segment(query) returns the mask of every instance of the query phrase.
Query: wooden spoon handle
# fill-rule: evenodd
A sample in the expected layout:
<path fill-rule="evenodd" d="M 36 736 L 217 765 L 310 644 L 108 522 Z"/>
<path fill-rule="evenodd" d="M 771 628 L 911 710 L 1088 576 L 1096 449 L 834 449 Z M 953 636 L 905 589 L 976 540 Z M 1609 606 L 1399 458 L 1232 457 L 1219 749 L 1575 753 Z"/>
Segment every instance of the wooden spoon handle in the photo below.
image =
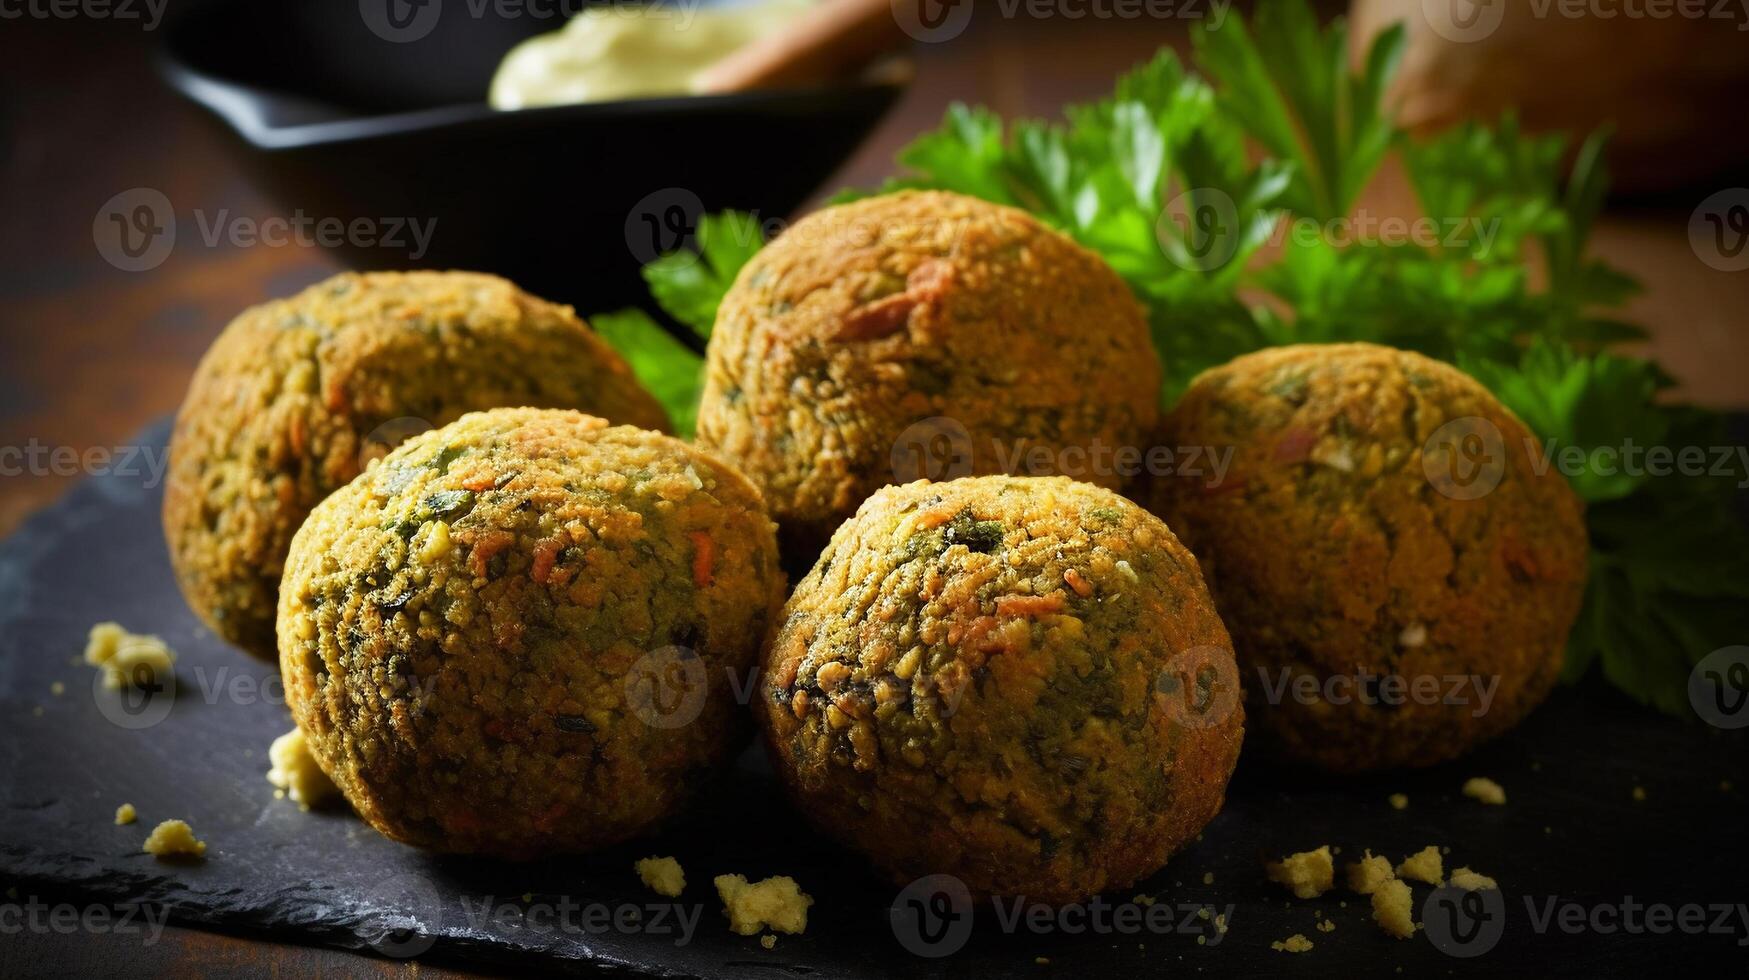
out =
<path fill-rule="evenodd" d="M 798 87 L 821 84 L 843 77 L 882 54 L 900 47 L 907 41 L 892 11 L 891 0 L 825 0 L 783 29 L 746 45 L 708 67 L 695 78 L 694 91 L 700 94 L 720 94 L 760 88 Z"/>

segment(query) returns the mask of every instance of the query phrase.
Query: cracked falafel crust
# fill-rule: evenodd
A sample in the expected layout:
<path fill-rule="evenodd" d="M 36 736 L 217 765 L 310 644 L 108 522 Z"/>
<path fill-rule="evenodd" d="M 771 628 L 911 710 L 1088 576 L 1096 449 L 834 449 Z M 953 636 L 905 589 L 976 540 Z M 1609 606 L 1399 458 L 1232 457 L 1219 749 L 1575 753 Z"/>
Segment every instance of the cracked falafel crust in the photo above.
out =
<path fill-rule="evenodd" d="M 309 509 L 413 431 L 449 423 L 466 412 L 505 406 L 572 408 L 644 428 L 667 429 L 666 413 L 636 382 L 625 362 L 568 308 L 533 297 L 501 278 L 476 273 L 423 271 L 341 274 L 284 299 L 247 309 L 228 326 L 200 361 L 172 435 L 163 519 L 175 574 L 192 609 L 220 636 L 265 659 L 273 659 L 275 598 L 287 546 Z"/>
<path fill-rule="evenodd" d="M 1569 630 L 1579 611 L 1587 571 L 1588 543 L 1579 500 L 1558 471 L 1537 464 L 1535 436 L 1478 382 L 1448 365 L 1414 353 L 1368 344 L 1288 346 L 1253 353 L 1201 374 L 1163 422 L 1159 444 L 1233 450 L 1230 472 L 1219 486 L 1170 476 L 1156 478 L 1149 502 L 1198 556 L 1233 638 L 1252 703 L 1253 726 L 1280 753 L 1336 771 L 1360 771 L 1441 763 L 1512 727 L 1543 699 L 1557 678 Z M 1309 679 L 1316 696 L 1296 694 Z"/>
<path fill-rule="evenodd" d="M 752 484 L 721 461 L 669 437 L 564 410 L 504 409 L 474 414 L 410 440 L 317 507 L 292 543 L 279 609 L 281 667 L 290 706 L 315 758 L 365 820 L 391 838 L 430 849 L 518 858 L 588 850 L 634 836 L 676 811 L 691 788 L 743 742 L 748 722 L 730 687 L 749 673 L 784 592 L 773 527 Z"/>
<path fill-rule="evenodd" d="M 805 568 L 837 526 L 875 489 L 896 481 L 1024 471 L 1032 475 L 1063 474 L 1119 490 L 1122 476 L 1085 458 L 1085 452 L 1142 446 L 1157 416 L 1161 372 L 1142 310 L 1127 285 L 1101 258 L 1019 210 L 951 193 L 906 191 L 824 209 L 797 222 L 746 263 L 721 305 L 711 339 L 698 427 L 699 444 L 721 451 L 762 487 L 791 554 L 800 553 Z M 971 438 L 948 459 L 907 457 L 905 452 L 934 453 L 936 443 L 894 448 L 913 423 L 949 418 Z"/>
<path fill-rule="evenodd" d="M 1239 750 L 1243 718 L 1230 644 L 1193 559 L 1161 521 L 1113 492 L 1060 477 L 1025 478 L 992 476 L 880 489 L 838 532 L 788 603 L 764 663 L 756 709 L 779 769 L 799 807 L 824 831 L 865 854 L 899 883 L 937 872 L 956 875 L 977 895 L 1020 895 L 1058 905 L 1133 883 L 1156 870 L 1218 812 Z"/>

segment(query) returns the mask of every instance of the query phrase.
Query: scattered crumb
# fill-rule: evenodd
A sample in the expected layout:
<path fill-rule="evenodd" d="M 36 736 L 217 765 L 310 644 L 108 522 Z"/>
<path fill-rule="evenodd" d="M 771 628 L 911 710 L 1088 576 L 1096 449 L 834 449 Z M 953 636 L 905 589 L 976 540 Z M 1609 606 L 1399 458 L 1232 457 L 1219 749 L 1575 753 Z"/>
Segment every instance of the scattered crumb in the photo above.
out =
<path fill-rule="evenodd" d="M 669 897 L 677 897 L 683 892 L 685 885 L 684 871 L 677 859 L 671 856 L 663 857 L 653 856 L 635 861 L 634 869 L 644 884 L 656 893 Z"/>
<path fill-rule="evenodd" d="M 1503 805 L 1506 801 L 1505 791 L 1496 781 L 1483 777 L 1472 777 L 1463 784 L 1462 791 L 1464 795 L 1485 804 L 1498 805 Z"/>
<path fill-rule="evenodd" d="M 1202 883 L 1205 885 L 1210 885 L 1214 883 L 1215 877 L 1212 872 L 1206 872 L 1202 877 Z"/>
<path fill-rule="evenodd" d="M 116 808 L 114 820 L 116 826 L 132 824 L 137 818 L 136 808 L 130 803 L 124 803 Z"/>
<path fill-rule="evenodd" d="M 1438 886 L 1444 883 L 1442 859 L 1440 849 L 1431 845 L 1408 857 L 1395 869 L 1396 877 L 1418 881 Z"/>
<path fill-rule="evenodd" d="M 1132 900 L 1133 903 L 1142 906 L 1153 906 L 1157 900 L 1154 896 L 1143 894 L 1137 894 Z"/>
<path fill-rule="evenodd" d="M 1047 965 L 1051 962 L 1049 958 L 1044 956 L 1037 956 L 1035 959 L 1035 964 L 1042 965 Z"/>
<path fill-rule="evenodd" d="M 1295 933 L 1285 940 L 1272 942 L 1271 949 L 1278 951 L 1292 953 L 1299 953 L 1307 951 L 1313 948 L 1313 943 L 1302 934 Z"/>
<path fill-rule="evenodd" d="M 761 946 L 766 950 L 770 950 L 774 948 L 777 942 L 775 934 L 766 934 L 761 937 L 760 942 Z"/>
<path fill-rule="evenodd" d="M 129 685 L 146 688 L 168 683 L 176 656 L 158 636 L 130 633 L 118 624 L 106 621 L 91 628 L 84 656 L 85 663 L 103 670 L 107 687 L 120 689 Z"/>
<path fill-rule="evenodd" d="M 1198 945 L 1206 945 L 1207 937 L 1204 935 L 1199 934 L 1196 939 Z"/>
<path fill-rule="evenodd" d="M 1197 909 L 1197 915 L 1204 920 L 1210 920 L 1212 913 L 1212 909 L 1207 906 L 1204 906 Z"/>
<path fill-rule="evenodd" d="M 1391 863 L 1383 856 L 1375 856 L 1367 849 L 1361 861 L 1349 863 L 1346 868 L 1346 878 L 1348 887 L 1359 894 L 1371 895 L 1385 882 L 1394 879 L 1394 873 Z"/>
<path fill-rule="evenodd" d="M 1495 879 L 1476 872 L 1466 867 L 1459 867 L 1452 872 L 1450 885 L 1467 891 L 1488 890 L 1498 890 L 1498 885 Z"/>
<path fill-rule="evenodd" d="M 714 883 L 724 904 L 731 931 L 750 937 L 766 927 L 778 932 L 798 934 L 806 930 L 807 910 L 815 901 L 803 892 L 792 878 L 778 875 L 752 884 L 741 874 L 717 875 Z"/>
<path fill-rule="evenodd" d="M 1316 927 L 1319 931 L 1327 933 L 1334 931 L 1337 925 L 1331 920 L 1326 919 L 1317 923 Z"/>
<path fill-rule="evenodd" d="M 1228 926 L 1224 914 L 1216 914 L 1213 918 L 1217 933 L 1224 935 L 1228 930 Z"/>
<path fill-rule="evenodd" d="M 51 682 L 50 689 L 51 693 L 57 697 L 64 696 L 66 689 L 65 683 L 59 681 Z"/>
<path fill-rule="evenodd" d="M 1373 918 L 1385 932 L 1398 938 L 1407 938 L 1413 935 L 1415 929 L 1412 915 L 1413 905 L 1410 887 L 1404 882 L 1393 879 L 1383 882 L 1372 894 L 1371 902 Z"/>
<path fill-rule="evenodd" d="M 1639 785 L 1632 788 L 1632 798 L 1637 802 L 1644 802 L 1647 797 L 1645 789 Z"/>
<path fill-rule="evenodd" d="M 282 792 L 277 795 L 287 795 L 305 811 L 338 795 L 338 789 L 316 762 L 301 729 L 295 728 L 271 742 L 268 754 L 271 767 L 266 776 L 266 780 Z"/>
<path fill-rule="evenodd" d="M 533 900 L 533 892 L 525 892 L 522 896 L 522 900 L 524 904 L 531 904 Z"/>
<path fill-rule="evenodd" d="M 1290 888 L 1295 896 L 1302 899 L 1316 898 L 1333 886 L 1334 871 L 1330 847 L 1325 845 L 1311 851 L 1294 853 L 1280 862 L 1271 862 L 1267 867 L 1269 878 Z"/>
<path fill-rule="evenodd" d="M 170 819 L 162 822 L 155 827 L 143 844 L 144 851 L 159 858 L 186 856 L 203 857 L 207 848 L 207 843 L 196 839 L 189 824 L 179 819 Z"/>
<path fill-rule="evenodd" d="M 1404 810 L 1408 805 L 1408 797 L 1402 793 L 1393 793 L 1388 798 L 1388 802 L 1393 809 L 1400 810 Z"/>

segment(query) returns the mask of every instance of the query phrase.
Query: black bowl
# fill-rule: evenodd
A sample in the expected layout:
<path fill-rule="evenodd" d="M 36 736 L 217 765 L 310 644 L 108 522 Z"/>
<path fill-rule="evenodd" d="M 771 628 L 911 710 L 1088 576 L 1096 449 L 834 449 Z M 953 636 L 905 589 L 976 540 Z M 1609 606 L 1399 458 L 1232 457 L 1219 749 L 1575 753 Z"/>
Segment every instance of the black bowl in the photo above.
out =
<path fill-rule="evenodd" d="M 353 268 L 462 268 L 500 273 L 539 295 L 575 304 L 586 313 L 644 300 L 638 265 L 684 241 L 701 210 L 736 208 L 784 218 L 828 178 L 891 107 L 904 85 L 894 80 L 825 89 L 641 100 L 499 112 L 483 101 L 495 67 L 518 40 L 561 27 L 564 2 L 508 3 L 478 0 L 207 0 L 168 24 L 160 64 L 169 84 L 227 124 L 247 168 L 285 216 L 357 227 L 323 241 Z M 386 27 L 391 4 L 405 26 Z M 426 231 L 423 250 L 414 228 Z"/>

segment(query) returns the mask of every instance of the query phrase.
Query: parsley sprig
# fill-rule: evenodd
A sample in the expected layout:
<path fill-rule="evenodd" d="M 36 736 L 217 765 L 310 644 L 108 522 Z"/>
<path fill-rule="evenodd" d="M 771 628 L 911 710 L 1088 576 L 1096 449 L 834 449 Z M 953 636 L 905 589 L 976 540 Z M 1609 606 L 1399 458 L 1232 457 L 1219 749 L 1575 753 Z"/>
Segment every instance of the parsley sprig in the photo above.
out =
<path fill-rule="evenodd" d="M 1004 121 L 986 109 L 954 105 L 941 125 L 899 152 L 900 174 L 881 189 L 942 188 L 1026 209 L 1106 258 L 1143 301 L 1167 373 L 1161 399 L 1169 405 L 1199 371 L 1263 346 L 1304 342 L 1372 341 L 1415 350 L 1455 363 L 1490 387 L 1555 452 L 1578 446 L 1586 463 L 1568 474 L 1587 506 L 1592 568 L 1585 606 L 1568 648 L 1565 676 L 1575 680 L 1595 668 L 1628 695 L 1673 714 L 1688 714 L 1687 683 L 1693 664 L 1718 647 L 1749 641 L 1749 535 L 1734 512 L 1735 479 L 1623 472 L 1604 463 L 1627 446 L 1702 450 L 1729 444 L 1720 416 L 1661 399 L 1671 382 L 1651 361 L 1607 349 L 1643 333 L 1611 314 L 1639 288 L 1630 277 L 1589 256 L 1584 247 L 1607 190 L 1602 133 L 1587 139 L 1564 172 L 1565 139 L 1525 134 L 1510 116 L 1491 126 L 1467 124 L 1420 142 L 1395 127 L 1383 99 L 1403 50 L 1401 29 L 1381 33 L 1353 72 L 1343 23 L 1321 28 L 1306 0 L 1263 0 L 1250 24 L 1235 14 L 1194 36 L 1195 72 L 1168 51 L 1120 78 L 1109 99 L 1068 108 L 1061 121 Z M 719 301 L 759 242 L 754 218 L 730 213 L 701 221 L 694 248 L 657 260 L 643 270 L 654 299 L 695 341 L 707 339 Z M 700 385 L 699 356 L 639 311 L 593 318 L 689 434 Z M 1435 241 L 1371 241 L 1331 235 L 1394 155 L 1437 235 Z"/>

